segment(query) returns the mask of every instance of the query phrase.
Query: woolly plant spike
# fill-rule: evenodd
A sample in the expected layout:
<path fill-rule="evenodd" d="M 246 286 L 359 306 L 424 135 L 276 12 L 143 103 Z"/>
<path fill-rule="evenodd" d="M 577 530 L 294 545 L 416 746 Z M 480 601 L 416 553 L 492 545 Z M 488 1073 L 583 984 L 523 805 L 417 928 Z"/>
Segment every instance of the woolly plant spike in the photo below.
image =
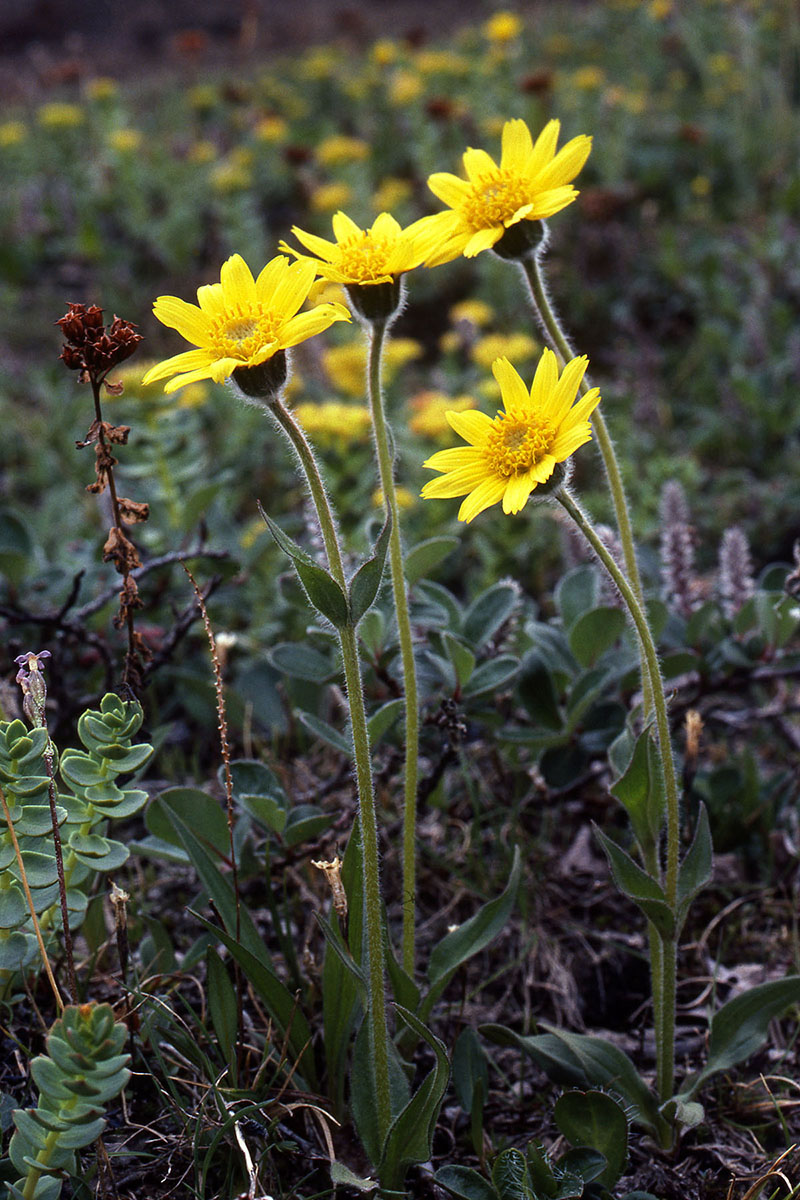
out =
<path fill-rule="evenodd" d="M 105 1126 L 104 1106 L 119 1094 L 130 1078 L 129 1055 L 121 1053 L 127 1034 L 125 1025 L 115 1022 L 111 1006 L 88 1003 L 77 1007 L 68 1007 L 52 1027 L 46 1042 L 47 1053 L 34 1059 L 31 1065 L 31 1074 L 40 1092 L 38 1108 L 12 1112 L 16 1129 L 9 1147 L 9 1158 L 21 1177 L 7 1187 L 10 1200 L 56 1200 L 61 1191 L 63 1174 L 78 1174 L 75 1151 L 96 1141 Z"/>
<path fill-rule="evenodd" d="M 661 528 L 660 549 L 664 599 L 682 615 L 688 617 L 696 606 L 693 531 L 690 524 L 688 507 L 682 486 L 676 480 L 670 480 L 663 486 L 659 507 Z"/>
<path fill-rule="evenodd" d="M 718 591 L 723 610 L 727 619 L 733 619 L 745 603 L 754 594 L 754 584 L 752 563 L 749 544 L 746 536 L 739 526 L 731 526 L 724 531 L 719 550 Z"/>

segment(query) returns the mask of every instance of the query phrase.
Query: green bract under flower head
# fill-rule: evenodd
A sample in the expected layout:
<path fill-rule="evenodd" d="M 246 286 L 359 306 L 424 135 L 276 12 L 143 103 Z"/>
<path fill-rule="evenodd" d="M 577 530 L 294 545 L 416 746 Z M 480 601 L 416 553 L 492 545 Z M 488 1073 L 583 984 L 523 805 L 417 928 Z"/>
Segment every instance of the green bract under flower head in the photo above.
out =
<path fill-rule="evenodd" d="M 220 383 L 239 369 L 257 367 L 281 352 L 315 335 L 337 321 L 351 319 L 345 307 L 337 303 L 323 303 L 305 312 L 299 311 L 307 299 L 316 275 L 313 262 L 292 263 L 282 255 L 272 259 L 255 279 L 241 256 L 236 253 L 222 265 L 219 283 L 199 287 L 197 295 L 199 307 L 172 296 L 160 296 L 153 305 L 156 317 L 197 347 L 159 363 L 146 373 L 144 384 L 168 378 L 164 391 L 170 392 L 195 381 L 208 378 Z"/>

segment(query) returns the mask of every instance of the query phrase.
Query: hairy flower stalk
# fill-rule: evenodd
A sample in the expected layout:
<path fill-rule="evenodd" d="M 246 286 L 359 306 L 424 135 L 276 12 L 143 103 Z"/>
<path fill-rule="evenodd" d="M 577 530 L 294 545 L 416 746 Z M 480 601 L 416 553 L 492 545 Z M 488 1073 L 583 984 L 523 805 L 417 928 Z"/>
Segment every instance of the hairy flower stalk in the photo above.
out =
<path fill-rule="evenodd" d="M 440 478 L 427 482 L 422 493 L 424 498 L 466 496 L 457 516 L 468 524 L 483 510 L 501 501 L 504 513 L 516 514 L 523 509 L 532 493 L 557 500 L 573 520 L 607 570 L 632 618 L 642 655 L 643 680 L 652 698 L 666 793 L 666 863 L 662 884 L 671 911 L 677 910 L 680 833 L 678 789 L 671 744 L 665 695 L 656 649 L 643 604 L 597 532 L 568 491 L 569 457 L 592 437 L 590 419 L 601 398 L 594 387 L 577 400 L 588 364 L 586 357 L 569 361 L 560 373 L 555 353 L 545 348 L 529 390 L 507 359 L 496 359 L 492 369 L 500 386 L 504 408 L 493 419 L 480 412 L 447 412 L 448 422 L 470 445 L 436 452 L 424 465 L 443 473 Z M 676 971 L 676 940 L 659 935 L 651 924 L 650 928 L 659 1092 L 663 1101 L 671 1097 L 674 1072 L 674 1038 Z M 662 872 L 655 844 L 645 865 L 653 878 L 661 882 Z"/>
<path fill-rule="evenodd" d="M 394 466 L 381 383 L 381 367 L 386 334 L 402 303 L 402 273 L 421 264 L 430 244 L 419 235 L 426 226 L 425 218 L 404 230 L 390 214 L 381 213 L 370 229 L 362 230 L 341 211 L 333 217 L 334 244 L 294 227 L 293 233 L 302 244 L 320 258 L 316 261 L 318 273 L 325 279 L 343 284 L 354 312 L 362 322 L 368 335 L 367 387 L 383 503 L 391 516 L 389 552 L 393 593 L 403 673 L 405 712 L 405 750 L 403 840 L 403 907 L 402 958 L 404 970 L 413 978 L 415 959 L 416 915 L 416 819 L 418 772 L 419 715 L 416 668 L 404 569 L 399 507 L 394 478 Z M 282 247 L 302 259 L 302 255 L 282 243 Z"/>
<path fill-rule="evenodd" d="M 255 279 L 240 255 L 234 255 L 221 267 L 220 282 L 198 289 L 199 308 L 174 297 L 160 297 L 153 308 L 157 317 L 199 348 L 164 361 L 146 374 L 145 382 L 169 378 L 165 392 L 204 377 L 219 381 L 230 377 L 241 394 L 270 412 L 297 453 L 317 512 L 331 574 L 346 595 L 347 584 L 335 522 L 315 456 L 302 429 L 280 398 L 287 377 L 286 350 L 350 315 L 341 304 L 323 303 L 301 313 L 317 273 L 315 262 L 307 259 L 293 263 L 281 255 L 269 262 Z M 384 988 L 384 959 L 377 821 L 369 738 L 355 628 L 350 621 L 339 628 L 354 752 L 362 843 L 369 993 L 368 1018 L 375 1070 L 378 1116 L 381 1138 L 387 1133 L 391 1119 L 388 1036 Z"/>

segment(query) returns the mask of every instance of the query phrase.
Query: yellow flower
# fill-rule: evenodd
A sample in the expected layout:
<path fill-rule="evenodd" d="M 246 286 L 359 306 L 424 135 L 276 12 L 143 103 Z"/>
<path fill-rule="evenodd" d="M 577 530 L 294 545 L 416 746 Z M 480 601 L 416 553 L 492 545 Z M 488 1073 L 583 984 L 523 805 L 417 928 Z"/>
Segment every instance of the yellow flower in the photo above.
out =
<path fill-rule="evenodd" d="M 313 284 L 315 272 L 312 264 L 292 262 L 281 256 L 272 259 L 255 279 L 241 256 L 235 253 L 222 265 L 219 283 L 201 286 L 197 293 L 199 307 L 172 296 L 160 296 L 154 304 L 154 314 L 164 324 L 175 329 L 197 348 L 165 360 L 146 373 L 143 383 L 169 378 L 164 390 L 169 392 L 200 379 L 209 378 L 221 383 L 238 368 L 259 366 L 278 353 L 315 335 L 339 320 L 349 320 L 349 315 L 342 305 L 323 304 L 303 313 L 299 312 Z"/>
<path fill-rule="evenodd" d="M 493 309 L 485 302 L 476 298 L 468 298 L 453 305 L 449 311 L 449 319 L 454 323 L 465 321 L 480 328 L 489 324 L 493 317 Z"/>
<path fill-rule="evenodd" d="M 519 361 L 531 359 L 539 347 L 535 339 L 525 332 L 511 332 L 507 334 L 499 333 L 488 333 L 475 342 L 471 349 L 472 360 L 478 365 L 488 369 L 499 356 Z"/>
<path fill-rule="evenodd" d="M 373 44 L 370 52 L 373 62 L 380 67 L 391 65 L 399 57 L 399 48 L 397 43 L 389 39 L 380 39 Z"/>
<path fill-rule="evenodd" d="M 38 109 L 37 116 L 40 125 L 47 128 L 75 128 L 85 120 L 83 110 L 77 105 L 64 102 L 52 102 L 43 105 Z"/>
<path fill-rule="evenodd" d="M 692 193 L 696 198 L 703 199 L 710 195 L 712 188 L 710 179 L 706 176 L 701 174 L 693 178 L 690 183 L 690 189 Z"/>
<path fill-rule="evenodd" d="M 402 509 L 408 509 L 414 506 L 415 502 L 415 498 L 408 488 L 398 484 L 395 489 L 395 496 L 398 507 Z M 372 493 L 372 502 L 375 507 L 380 508 L 384 507 L 385 501 L 383 490 L 379 488 Z"/>
<path fill-rule="evenodd" d="M 219 93 L 216 87 L 210 84 L 200 84 L 191 88 L 187 95 L 187 99 L 190 106 L 198 112 L 208 111 L 214 108 L 219 99 Z"/>
<path fill-rule="evenodd" d="M 367 349 L 363 339 L 328 348 L 323 352 L 323 366 L 332 385 L 339 391 L 355 397 L 364 393 L 367 358 Z M 393 338 L 386 343 L 384 348 L 383 369 L 384 381 L 389 384 L 402 366 L 420 356 L 423 348 L 416 340 L 407 338 Z"/>
<path fill-rule="evenodd" d="M 353 193 L 349 185 L 343 182 L 334 182 L 321 185 L 315 189 L 310 198 L 310 207 L 317 212 L 329 212 L 340 208 L 351 200 Z"/>
<path fill-rule="evenodd" d="M 306 432 L 324 442 L 363 442 L 367 439 L 371 424 L 371 417 L 369 408 L 365 406 L 332 401 L 320 404 L 304 403 L 298 405 L 292 410 Z"/>
<path fill-rule="evenodd" d="M 230 194 L 247 190 L 252 182 L 252 176 L 250 170 L 245 166 L 231 158 L 219 162 L 212 170 L 210 180 L 214 190 L 222 194 Z"/>
<path fill-rule="evenodd" d="M 591 65 L 587 65 L 577 69 L 572 76 L 572 85 L 579 90 L 593 90 L 601 86 L 605 80 L 605 71 L 600 67 Z"/>
<path fill-rule="evenodd" d="M 476 408 L 476 401 L 473 396 L 465 395 L 454 398 L 448 396 L 444 393 L 433 390 L 426 390 L 419 393 L 411 399 L 410 406 L 414 414 L 409 421 L 409 427 L 412 432 L 426 437 L 437 438 L 448 432 L 449 426 L 446 417 L 447 411 L 460 412 Z"/>
<path fill-rule="evenodd" d="M 426 223 L 425 232 L 433 247 L 426 261 L 428 267 L 452 260 L 461 254 L 468 258 L 496 246 L 508 229 L 520 223 L 544 219 L 560 211 L 577 197 L 578 191 L 569 183 L 582 168 L 591 150 L 591 138 L 585 135 L 573 138 L 555 153 L 561 122 L 550 120 L 534 144 L 529 129 L 522 119 L 506 121 L 503 128 L 501 161 L 499 167 L 484 150 L 469 148 L 462 157 L 467 181 L 448 173 L 436 173 L 429 178 L 428 185 L 437 197 L 450 206 L 449 210 L 423 219 Z"/>
<path fill-rule="evenodd" d="M 433 50 L 428 49 L 419 51 L 415 56 L 414 63 L 417 69 L 425 75 L 436 74 L 447 74 L 459 76 L 464 76 L 469 74 L 471 67 L 468 59 L 449 50 Z"/>
<path fill-rule="evenodd" d="M 373 285 L 391 283 L 402 273 L 419 265 L 427 254 L 428 242 L 418 246 L 416 239 L 418 227 L 424 223 L 425 217 L 404 230 L 390 213 L 382 212 L 369 229 L 363 230 L 343 212 L 338 211 L 332 221 L 336 242 L 331 242 L 292 226 L 292 234 L 309 250 L 318 257 L 310 259 L 281 241 L 279 249 L 294 255 L 302 261 L 313 262 L 318 274 L 329 281 L 349 285 Z"/>
<path fill-rule="evenodd" d="M 389 87 L 389 96 L 391 103 L 398 107 L 402 107 L 415 101 L 424 92 L 424 84 L 422 78 L 416 73 L 406 70 L 398 70 L 391 79 Z"/>
<path fill-rule="evenodd" d="M 515 39 L 520 33 L 523 27 L 523 23 L 517 15 L 507 11 L 498 11 L 483 25 L 483 33 L 489 41 L 500 44 L 505 44 Z"/>
<path fill-rule="evenodd" d="M 12 120 L 0 124 L 0 147 L 5 147 L 18 144 L 25 140 L 27 133 L 25 125 L 21 122 L 16 120 Z"/>
<path fill-rule="evenodd" d="M 109 77 L 103 77 L 101 76 L 88 80 L 85 85 L 85 93 L 88 98 L 93 101 L 105 101 L 114 97 L 118 91 L 118 87 L 116 81 Z"/>
<path fill-rule="evenodd" d="M 260 118 L 253 129 L 254 136 L 260 141 L 271 143 L 282 141 L 287 136 L 289 128 L 287 121 L 281 116 L 271 115 Z"/>
<path fill-rule="evenodd" d="M 369 154 L 369 145 L 360 138 L 337 134 L 324 139 L 317 147 L 316 154 L 318 161 L 323 165 L 332 167 L 345 163 L 365 160 Z"/>
<path fill-rule="evenodd" d="M 422 498 L 451 498 L 465 495 L 457 517 L 468 523 L 483 510 L 501 501 L 504 513 L 519 513 L 536 487 L 550 480 L 558 463 L 565 462 L 578 447 L 592 438 L 589 417 L 601 398 L 597 388 L 590 389 L 578 403 L 573 402 L 589 361 L 583 356 L 569 361 L 560 376 L 555 353 L 545 348 L 530 390 L 507 359 L 501 357 L 493 365 L 493 372 L 500 386 L 505 409 L 493 419 L 480 412 L 447 413 L 450 426 L 470 445 L 437 452 L 423 464 L 444 474 L 424 485 Z"/>
<path fill-rule="evenodd" d="M 411 198 L 413 191 L 412 183 L 408 180 L 392 176 L 388 176 L 380 181 L 371 199 L 372 210 L 378 213 L 396 208 Z"/>
<path fill-rule="evenodd" d="M 108 136 L 108 143 L 111 148 L 121 153 L 131 153 L 139 149 L 142 143 L 142 133 L 138 130 L 127 128 L 120 128 L 110 132 Z"/>

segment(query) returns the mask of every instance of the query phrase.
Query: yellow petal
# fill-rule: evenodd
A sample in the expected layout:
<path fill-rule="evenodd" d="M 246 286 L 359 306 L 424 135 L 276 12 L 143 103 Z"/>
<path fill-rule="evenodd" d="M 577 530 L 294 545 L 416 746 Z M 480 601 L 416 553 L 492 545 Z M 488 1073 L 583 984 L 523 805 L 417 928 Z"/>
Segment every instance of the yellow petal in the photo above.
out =
<path fill-rule="evenodd" d="M 552 396 L 558 384 L 558 362 L 554 353 L 548 348 L 544 348 L 541 358 L 536 370 L 530 393 L 530 403 L 537 410 L 549 410 Z"/>
<path fill-rule="evenodd" d="M 153 310 L 156 317 L 164 324 L 175 329 L 187 340 L 196 345 L 202 346 L 208 343 L 211 332 L 211 323 L 208 315 L 196 306 L 188 303 L 179 298 L 170 296 L 160 296 L 154 303 Z"/>
<path fill-rule="evenodd" d="M 289 318 L 295 315 L 307 298 L 317 273 L 317 268 L 313 260 L 301 259 L 289 266 L 274 291 L 271 306 L 282 316 Z"/>
<path fill-rule="evenodd" d="M 428 187 L 442 202 L 453 208 L 459 208 L 466 198 L 470 195 L 472 190 L 471 185 L 452 174 L 441 172 L 432 174 L 428 179 Z"/>
<path fill-rule="evenodd" d="M 328 304 L 323 304 L 310 311 L 298 314 L 292 318 L 280 329 L 280 348 L 289 348 L 313 336 L 327 328 L 336 321 L 344 319 L 349 321 L 349 314 L 345 314 L 342 308 Z"/>
<path fill-rule="evenodd" d="M 530 179 L 537 178 L 539 174 L 554 157 L 560 129 L 560 122 L 554 119 L 548 122 L 537 138 L 527 165 L 526 173 Z"/>
<path fill-rule="evenodd" d="M 477 183 L 498 174 L 498 166 L 487 152 L 481 149 L 468 148 L 463 156 L 463 165 L 468 178 L 473 183 Z"/>
<path fill-rule="evenodd" d="M 169 394 L 189 384 L 204 379 L 212 378 L 211 373 L 210 365 L 204 368 L 200 368 L 172 379 L 164 386 L 164 393 Z"/>
<path fill-rule="evenodd" d="M 484 463 L 476 463 L 450 472 L 425 484 L 421 494 L 423 498 L 447 499 L 465 495 L 481 484 L 486 478 L 486 471 Z"/>
<path fill-rule="evenodd" d="M 472 410 L 470 411 L 448 411 L 444 414 L 448 422 L 457 434 L 473 445 L 482 445 L 493 425 L 492 419 L 484 413 Z"/>
<path fill-rule="evenodd" d="M 545 219 L 561 211 L 576 199 L 580 192 L 571 185 L 564 185 L 537 194 L 533 197 L 531 219 Z"/>
<path fill-rule="evenodd" d="M 292 227 L 292 233 L 305 248 L 326 261 L 332 262 L 340 255 L 339 247 L 330 241 L 304 231 L 296 227 Z M 298 251 L 293 251 L 287 244 L 281 243 L 278 249 L 287 250 L 296 255 Z"/>
<path fill-rule="evenodd" d="M 342 211 L 338 211 L 332 218 L 333 231 L 338 243 L 340 244 L 354 237 L 359 237 L 363 232 L 357 224 L 346 214 Z"/>
<path fill-rule="evenodd" d="M 573 359 L 565 365 L 560 379 L 551 394 L 547 406 L 547 414 L 554 426 L 558 427 L 566 416 L 574 402 L 578 389 L 588 366 L 588 357 L 580 356 Z"/>
<path fill-rule="evenodd" d="M 581 170 L 589 156 L 592 146 L 592 137 L 585 135 L 579 135 L 565 144 L 552 161 L 539 175 L 536 180 L 537 188 L 550 189 L 570 182 Z"/>
<path fill-rule="evenodd" d="M 530 132 L 525 122 L 520 119 L 506 121 L 503 128 L 502 137 L 501 170 L 507 170 L 517 174 L 522 174 L 525 170 L 533 150 L 533 144 Z"/>
<path fill-rule="evenodd" d="M 561 430 L 551 446 L 551 452 L 558 461 L 564 461 L 582 445 L 591 440 L 591 430 L 588 422 L 583 421 L 576 425 Z"/>
<path fill-rule="evenodd" d="M 513 476 L 509 479 L 504 490 L 502 507 L 506 514 L 513 514 L 518 512 L 523 508 L 536 484 L 535 480 L 531 478 L 530 471 L 523 474 Z"/>
<path fill-rule="evenodd" d="M 438 451 L 424 461 L 423 466 L 429 468 L 441 471 L 448 471 L 471 465 L 479 462 L 484 463 L 483 455 L 473 446 L 459 446 Z"/>
<path fill-rule="evenodd" d="M 215 283 L 199 287 L 197 292 L 198 302 L 202 311 L 212 318 L 217 318 L 223 316 L 225 312 L 224 296 L 220 283 Z"/>
<path fill-rule="evenodd" d="M 212 357 L 207 350 L 198 349 L 181 353 L 155 365 L 148 370 L 142 379 L 142 383 L 146 385 L 164 379 L 181 372 L 194 370 L 206 367 L 211 363 Z"/>
<path fill-rule="evenodd" d="M 480 512 L 501 500 L 506 487 L 506 479 L 493 477 L 483 481 L 463 502 L 459 510 L 458 519 L 470 523 Z"/>
<path fill-rule="evenodd" d="M 568 421 L 573 422 L 579 420 L 587 420 L 599 403 L 601 398 L 599 389 L 595 387 L 589 390 L 582 399 L 578 401 L 570 411 L 567 418 Z"/>
<path fill-rule="evenodd" d="M 255 283 L 252 273 L 242 257 L 235 253 L 221 266 L 220 279 L 225 298 L 226 305 L 236 310 L 247 312 L 252 311 L 256 304 L 256 290 Z"/>
<path fill-rule="evenodd" d="M 401 237 L 403 232 L 401 227 L 393 215 L 383 212 L 378 215 L 371 228 L 370 232 L 373 237 L 386 239 L 388 240 Z"/>
<path fill-rule="evenodd" d="M 464 257 L 473 257 L 485 250 L 491 249 L 503 235 L 504 228 L 501 224 L 493 227 L 478 230 L 471 235 L 463 249 Z"/>
<path fill-rule="evenodd" d="M 260 302 L 269 307 L 274 307 L 274 293 L 280 286 L 290 265 L 290 260 L 284 256 L 279 255 L 268 262 L 260 272 L 256 281 L 256 294 Z"/>
<path fill-rule="evenodd" d="M 503 403 L 507 412 L 520 409 L 527 411 L 530 407 L 530 395 L 528 389 L 517 371 L 505 356 L 495 360 L 492 365 L 492 372 L 500 387 Z"/>

